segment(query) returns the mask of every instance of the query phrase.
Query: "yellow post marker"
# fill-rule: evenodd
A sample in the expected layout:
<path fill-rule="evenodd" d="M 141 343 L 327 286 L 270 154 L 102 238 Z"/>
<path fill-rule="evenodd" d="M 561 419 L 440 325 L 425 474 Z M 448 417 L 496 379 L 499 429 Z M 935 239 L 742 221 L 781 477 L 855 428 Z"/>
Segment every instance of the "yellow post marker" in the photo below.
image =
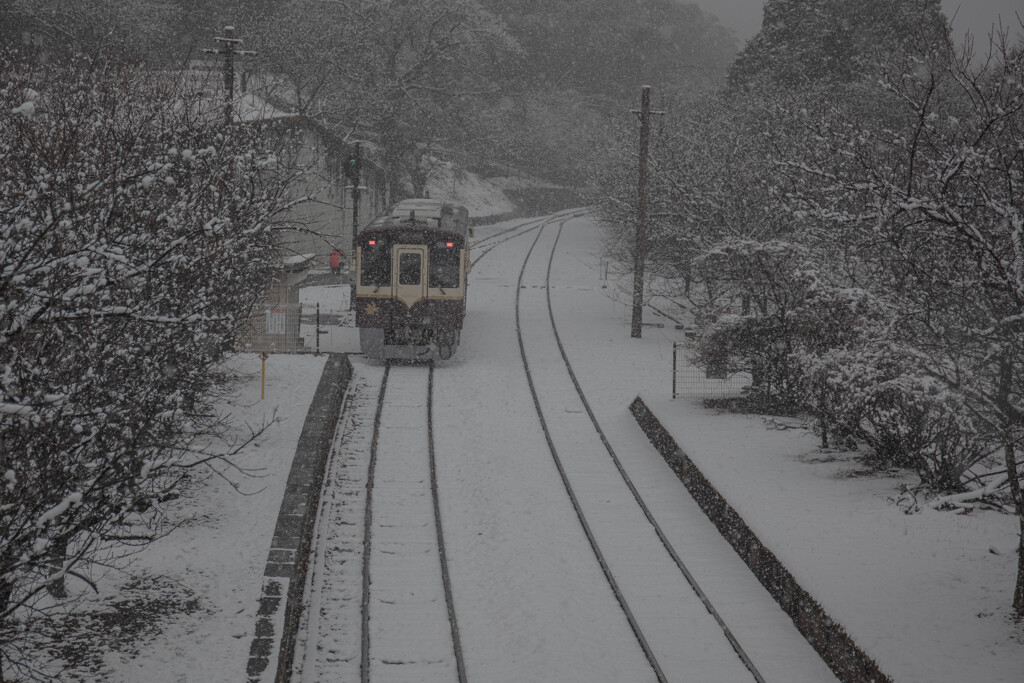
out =
<path fill-rule="evenodd" d="M 261 373 L 261 400 L 264 400 L 265 394 L 265 373 L 266 361 L 269 357 L 269 354 L 265 351 L 258 356 L 261 360 L 262 364 Z"/>

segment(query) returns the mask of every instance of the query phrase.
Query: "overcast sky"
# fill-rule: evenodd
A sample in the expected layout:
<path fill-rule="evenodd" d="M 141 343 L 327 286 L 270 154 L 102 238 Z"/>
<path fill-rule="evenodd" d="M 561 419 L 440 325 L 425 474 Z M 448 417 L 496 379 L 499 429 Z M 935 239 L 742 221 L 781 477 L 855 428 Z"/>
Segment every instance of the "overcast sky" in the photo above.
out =
<path fill-rule="evenodd" d="M 1020 12 L 1024 17 L 1024 2 L 1020 0 L 942 0 L 943 10 L 949 18 L 955 16 L 954 29 L 959 39 L 966 30 L 978 36 L 987 36 L 992 25 L 997 22 L 997 16 L 1002 15 L 1004 25 L 1018 26 L 1014 12 Z M 716 15 L 724 26 L 734 29 L 740 41 L 741 45 L 758 31 L 761 23 L 764 0 L 690 0 L 708 12 Z"/>

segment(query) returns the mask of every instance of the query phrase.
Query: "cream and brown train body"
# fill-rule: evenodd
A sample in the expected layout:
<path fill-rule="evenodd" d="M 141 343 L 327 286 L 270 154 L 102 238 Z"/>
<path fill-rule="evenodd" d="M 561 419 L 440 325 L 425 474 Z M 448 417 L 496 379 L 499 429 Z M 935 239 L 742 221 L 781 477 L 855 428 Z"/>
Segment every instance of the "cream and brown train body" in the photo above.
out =
<path fill-rule="evenodd" d="M 434 200 L 408 200 L 397 205 L 386 215 L 376 219 L 358 234 L 355 252 L 354 307 L 362 351 L 369 357 L 377 359 L 446 360 L 454 354 L 458 346 L 466 309 L 467 274 L 470 268 L 468 216 L 464 208 Z"/>

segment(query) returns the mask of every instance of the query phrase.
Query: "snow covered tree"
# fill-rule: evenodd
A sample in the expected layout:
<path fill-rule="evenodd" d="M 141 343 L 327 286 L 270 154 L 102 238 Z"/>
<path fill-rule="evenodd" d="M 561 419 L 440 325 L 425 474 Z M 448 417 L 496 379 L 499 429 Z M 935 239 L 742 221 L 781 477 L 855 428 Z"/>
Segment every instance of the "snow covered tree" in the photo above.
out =
<path fill-rule="evenodd" d="M 478 130 L 474 120 L 475 109 L 483 100 L 501 93 L 496 78 L 502 56 L 514 54 L 518 47 L 500 21 L 473 0 L 433 0 L 417 3 L 394 1 L 373 3 L 365 10 L 356 10 L 366 48 L 346 89 L 352 94 L 350 114 L 342 114 L 342 119 L 373 133 L 384 154 L 385 165 L 395 181 L 403 177 L 424 179 L 426 175 L 415 172 L 424 164 L 429 164 L 432 151 L 460 146 L 459 142 Z M 413 196 L 422 196 L 424 188 L 415 184 L 410 189 Z M 400 182 L 393 182 L 393 188 L 401 188 Z"/>
<path fill-rule="evenodd" d="M 349 94 L 341 87 L 363 55 L 362 37 L 341 7 L 335 3 L 322 0 L 292 0 L 260 17 L 253 27 L 251 44 L 259 48 L 253 59 L 264 76 L 264 94 L 277 101 L 284 103 L 299 114 L 320 120 L 336 107 L 345 105 L 341 101 Z"/>
<path fill-rule="evenodd" d="M 737 57 L 729 72 L 729 87 L 734 90 L 784 87 L 800 88 L 817 83 L 843 84 L 858 80 L 870 73 L 875 63 L 893 54 L 903 54 L 919 43 L 921 34 L 932 38 L 945 32 L 946 21 L 938 0 L 867 0 L 853 4 L 842 0 L 768 0 L 765 4 L 761 30 L 750 40 Z"/>
<path fill-rule="evenodd" d="M 1013 606 L 1024 615 L 1024 507 L 1016 457 L 1024 431 L 1024 235 L 1024 51 L 996 35 L 990 58 L 976 62 L 944 36 L 914 58 L 889 64 L 883 76 L 884 90 L 898 115 L 888 127 L 866 127 L 835 111 L 807 132 L 819 149 L 811 158 L 789 163 L 795 177 L 806 183 L 794 196 L 799 208 L 833 226 L 834 237 L 854 246 L 877 291 L 886 291 L 899 309 L 901 339 L 920 372 L 959 395 L 981 434 L 1001 445 L 1005 467 L 1003 476 L 1021 523 L 1020 566 Z"/>
<path fill-rule="evenodd" d="M 729 374 L 747 370 L 752 376 L 756 401 L 761 407 L 791 410 L 800 406 L 799 375 L 792 356 L 807 336 L 819 332 L 802 326 L 798 313 L 816 282 L 811 252 L 801 245 L 783 241 L 728 240 L 705 251 L 693 260 L 694 276 L 709 303 L 702 308 L 712 314 L 697 321 L 700 336 L 697 347 L 697 360 L 706 366 L 720 368 Z M 742 307 L 740 311 L 719 315 L 714 312 L 725 304 L 737 302 Z"/>
<path fill-rule="evenodd" d="M 27 622 L 62 606 L 60 585 L 67 576 L 89 582 L 91 567 L 120 553 L 124 542 L 143 543 L 154 534 L 162 503 L 197 467 L 224 467 L 230 447 L 216 440 L 224 425 L 212 406 L 221 387 L 218 363 L 268 288 L 277 258 L 271 222 L 283 195 L 269 160 L 246 128 L 223 128 L 221 110 L 161 75 L 83 58 L 37 65 L 6 53 L 0 59 L 0 401 L 0 670 L 20 667 L 17 644 Z"/>
<path fill-rule="evenodd" d="M 209 18 L 209 4 L 186 0 L 7 0 L 4 10 L 32 40 L 48 54 L 67 56 L 77 54 L 157 61 L 183 58 L 196 43 L 196 37 L 190 30 L 202 24 L 202 18 Z M 9 47 L 17 47 L 23 38 L 21 34 L 9 36 Z"/>
<path fill-rule="evenodd" d="M 421 180 L 409 190 L 421 196 L 425 166 L 430 164 L 431 151 L 453 149 L 480 131 L 474 114 L 481 101 L 499 94 L 500 58 L 516 53 L 517 47 L 499 20 L 473 0 L 427 0 L 422 2 L 341 0 L 293 0 L 279 4 L 261 25 L 257 49 L 264 52 L 264 68 L 289 77 L 292 104 L 325 121 L 344 138 L 371 139 L 380 151 L 395 193 L 401 193 L 406 180 Z"/>
<path fill-rule="evenodd" d="M 719 294 L 705 289 L 691 291 L 694 259 L 727 241 L 788 239 L 800 229 L 800 223 L 779 199 L 787 181 L 776 173 L 772 159 L 779 149 L 788 146 L 787 131 L 776 126 L 778 103 L 755 94 L 738 97 L 716 97 L 700 102 L 665 101 L 666 116 L 657 118 L 651 134 L 648 194 L 648 271 L 660 281 L 661 292 L 681 300 L 692 298 L 696 307 L 719 307 L 730 302 L 714 300 Z M 600 178 L 600 191 L 596 199 L 607 222 L 616 227 L 609 249 L 617 257 L 631 262 L 637 206 L 637 133 L 635 125 L 624 127 L 617 139 L 614 158 L 604 165 Z"/>

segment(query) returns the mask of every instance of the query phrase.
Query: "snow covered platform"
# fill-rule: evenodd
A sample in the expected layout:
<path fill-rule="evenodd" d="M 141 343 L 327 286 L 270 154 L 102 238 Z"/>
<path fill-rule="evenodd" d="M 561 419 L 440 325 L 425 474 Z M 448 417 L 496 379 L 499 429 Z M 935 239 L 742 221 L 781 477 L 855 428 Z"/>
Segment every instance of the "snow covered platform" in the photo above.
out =
<path fill-rule="evenodd" d="M 637 397 L 631 409 L 649 437 L 722 532 L 784 609 L 790 607 L 794 621 L 831 666 L 848 669 L 848 680 L 886 680 L 869 676 L 873 662 L 890 680 L 929 683 L 983 680 L 987 683 L 1019 682 L 1024 666 L 1024 628 L 1013 619 L 1010 603 L 1015 572 L 1016 529 L 1014 517 L 980 509 L 967 516 L 939 511 L 899 495 L 899 482 L 916 483 L 910 474 L 866 471 L 853 452 L 822 452 L 808 431 L 779 425 L 764 417 L 705 410 L 699 403 Z"/>

